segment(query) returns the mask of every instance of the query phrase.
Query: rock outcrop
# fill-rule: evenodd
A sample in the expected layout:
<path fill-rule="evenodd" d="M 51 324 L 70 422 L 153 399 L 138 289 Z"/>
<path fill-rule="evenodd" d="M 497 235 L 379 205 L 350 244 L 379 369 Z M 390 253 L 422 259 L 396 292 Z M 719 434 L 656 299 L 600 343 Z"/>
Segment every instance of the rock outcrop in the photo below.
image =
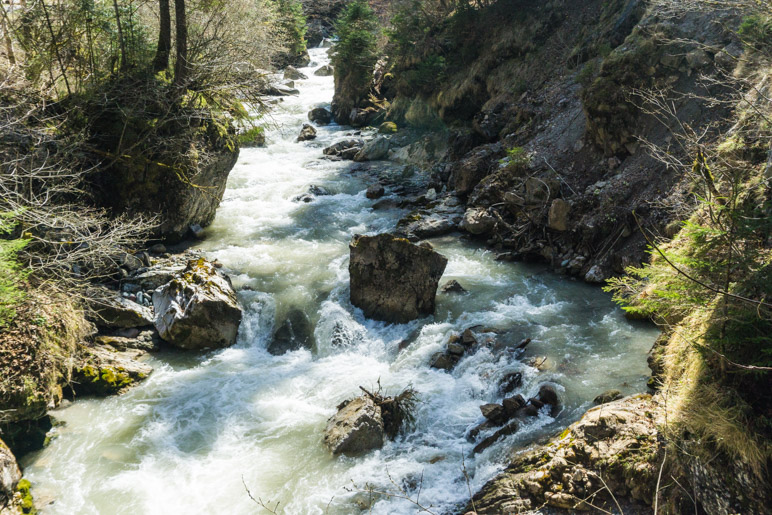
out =
<path fill-rule="evenodd" d="M 473 497 L 477 515 L 486 515 L 527 512 L 545 506 L 574 512 L 590 510 L 595 506 L 608 511 L 618 511 L 619 506 L 627 513 L 650 513 L 655 491 L 662 448 L 657 438 L 657 425 L 663 421 L 663 409 L 649 395 L 638 395 L 591 409 L 582 418 L 549 443 L 517 457 L 501 474 L 489 482 Z"/>
<path fill-rule="evenodd" d="M 228 279 L 219 273 L 212 263 L 201 259 L 189 261 L 186 269 L 169 283 L 153 293 L 153 303 L 155 310 L 155 326 L 164 340 L 180 348 L 192 350 L 227 347 L 235 343 L 242 316 L 242 312 L 234 291 Z"/>
<path fill-rule="evenodd" d="M 72 387 L 77 395 L 88 395 L 105 396 L 120 393 L 139 382 L 143 381 L 152 373 L 153 368 L 149 365 L 136 360 L 143 355 L 145 351 L 133 350 L 120 351 L 110 345 L 98 344 L 89 347 L 83 346 L 79 352 L 80 356 L 72 372 Z"/>
<path fill-rule="evenodd" d="M 410 243 L 408 240 L 387 234 L 381 234 L 374 236 L 355 236 L 350 246 L 350 261 L 349 265 L 351 298 L 351 303 L 362 309 L 366 317 L 397 323 L 404 323 L 424 315 L 433 314 L 435 307 L 435 297 L 439 281 L 447 264 L 447 258 L 430 249 Z"/>
<path fill-rule="evenodd" d="M 325 430 L 324 443 L 333 454 L 350 453 L 357 453 L 379 448 L 383 445 L 385 433 L 381 410 L 369 396 L 361 396 L 340 405 L 336 414 L 329 420 Z"/>

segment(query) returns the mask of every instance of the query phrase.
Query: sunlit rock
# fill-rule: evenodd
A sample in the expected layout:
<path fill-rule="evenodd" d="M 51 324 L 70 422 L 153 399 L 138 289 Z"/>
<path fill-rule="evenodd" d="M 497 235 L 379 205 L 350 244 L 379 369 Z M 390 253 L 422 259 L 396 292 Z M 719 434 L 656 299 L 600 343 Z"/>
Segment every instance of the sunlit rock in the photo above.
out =
<path fill-rule="evenodd" d="M 433 314 L 435 309 L 435 298 L 439 281 L 447 264 L 447 259 L 431 249 L 412 244 L 408 240 L 387 234 L 373 236 L 355 236 L 350 246 L 350 261 L 349 265 L 351 298 L 352 304 L 361 308 L 367 317 L 391 322 L 404 323 L 424 315 Z"/>
<path fill-rule="evenodd" d="M 234 291 L 227 278 L 219 274 L 213 264 L 203 259 L 189 261 L 186 269 L 169 283 L 153 293 L 153 302 L 156 314 L 155 325 L 163 339 L 175 346 L 185 349 L 195 350 L 227 347 L 235 343 L 242 316 L 242 312 Z"/>

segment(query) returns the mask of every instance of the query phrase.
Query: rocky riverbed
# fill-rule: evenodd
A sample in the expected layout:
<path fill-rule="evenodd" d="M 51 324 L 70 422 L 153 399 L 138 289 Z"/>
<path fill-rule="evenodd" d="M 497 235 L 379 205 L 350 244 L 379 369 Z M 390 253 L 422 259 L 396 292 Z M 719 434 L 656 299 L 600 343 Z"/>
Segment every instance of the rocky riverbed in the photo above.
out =
<path fill-rule="evenodd" d="M 658 332 L 651 327 L 627 321 L 602 291 L 553 274 L 538 266 L 512 263 L 458 232 L 498 221 L 468 213 L 461 198 L 441 188 L 427 164 L 444 151 L 431 133 L 360 131 L 328 122 L 323 112 L 332 97 L 332 77 L 313 73 L 328 63 L 325 48 L 311 51 L 312 63 L 295 82 L 296 92 L 277 97 L 274 127 L 268 128 L 265 147 L 244 149 L 230 177 L 218 215 L 193 254 L 175 257 L 153 252 L 122 281 L 119 304 L 132 303 L 134 321 L 151 319 L 156 329 L 123 332 L 131 327 L 114 327 L 94 340 L 121 353 L 153 350 L 140 361 L 155 370 L 119 397 L 80 399 L 52 413 L 59 422 L 46 449 L 23 460 L 26 474 L 47 513 L 139 511 L 247 511 L 255 508 L 244 487 L 257 497 L 279 503 L 285 513 L 352 513 L 363 509 L 378 513 L 413 513 L 415 497 L 438 512 L 459 511 L 476 491 L 505 467 L 511 451 L 561 430 L 582 415 L 598 394 L 613 387 L 628 395 L 644 390 L 648 372 L 644 358 Z M 404 307 L 395 324 L 367 317 L 368 304 L 356 296 L 354 278 L 371 279 L 364 261 L 351 257 L 357 241 L 386 232 L 396 234 L 396 247 L 440 258 L 424 273 L 395 257 L 395 273 L 415 282 L 429 275 L 428 289 L 440 292 L 410 305 L 376 295 L 388 287 L 389 276 L 368 287 L 375 306 Z M 194 353 L 190 329 L 171 330 L 184 316 L 190 298 L 220 297 L 223 313 L 230 313 L 235 300 L 243 311 L 234 346 L 232 324 L 204 338 L 218 348 Z M 325 430 L 339 409 L 359 413 L 371 430 L 365 448 L 333 454 L 347 440 L 339 435 L 325 444 Z M 394 431 L 384 410 L 409 387 L 415 396 L 410 417 Z M 214 285 L 193 293 L 199 275 L 211 278 Z M 316 138 L 297 137 L 311 121 Z M 189 286 L 168 286 L 187 279 Z"/>

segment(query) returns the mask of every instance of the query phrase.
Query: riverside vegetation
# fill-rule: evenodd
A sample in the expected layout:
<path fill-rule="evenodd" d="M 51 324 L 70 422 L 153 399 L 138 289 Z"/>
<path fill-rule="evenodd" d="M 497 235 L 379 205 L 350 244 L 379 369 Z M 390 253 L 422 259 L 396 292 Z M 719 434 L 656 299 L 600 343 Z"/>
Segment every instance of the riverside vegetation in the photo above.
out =
<path fill-rule="evenodd" d="M 545 383 L 521 396 L 522 373 L 496 370 L 496 401 L 480 405 L 482 418 L 463 432 L 475 457 L 495 443 L 511 445 L 498 475 L 478 484 L 462 465 L 467 500 L 437 509 L 423 501 L 415 477 L 389 489 L 361 486 L 341 513 L 384 507 L 377 502 L 394 497 L 415 512 L 500 513 L 600 511 L 606 513 L 765 513 L 772 499 L 771 303 L 772 189 L 772 5 L 765 0 L 700 2 L 691 0 L 548 0 L 333 0 L 303 3 L 293 0 L 28 2 L 3 4 L 0 111 L 0 438 L 0 513 L 34 513 L 34 485 L 23 479 L 15 459 L 44 446 L 54 420 L 47 413 L 69 397 L 120 393 L 153 373 L 143 356 L 165 346 L 196 349 L 234 345 L 243 313 L 232 280 L 196 252 L 166 252 L 178 243 L 201 238 L 214 219 L 242 145 L 264 144 L 273 103 L 298 93 L 293 81 L 307 79 L 297 68 L 311 64 L 308 48 L 334 40 L 330 58 L 335 88 L 331 106 L 312 109 L 298 141 L 309 146 L 331 122 L 357 128 L 323 150 L 330 162 L 355 160 L 354 172 L 384 159 L 399 165 L 399 173 L 385 172 L 365 192 L 376 210 L 407 209 L 389 236 L 351 236 L 348 297 L 369 318 L 403 323 L 434 312 L 437 287 L 448 260 L 423 240 L 451 235 L 488 247 L 499 261 L 542 263 L 555 273 L 602 285 L 631 319 L 653 321 L 662 331 L 648 355 L 648 391 L 624 398 L 618 390 L 599 395 L 595 406 L 546 442 L 524 448 L 516 433 L 536 417 L 556 416 L 564 393 Z M 409 432 L 422 392 L 408 385 L 392 398 L 379 391 L 343 400 L 317 443 L 353 459 Z M 496 328 L 474 326 L 453 334 L 424 365 L 451 374 L 479 352 L 523 353 L 531 339 L 504 344 Z M 311 346 L 321 333 L 306 312 L 295 309 L 272 335 L 269 351 L 278 354 Z M 312 204 L 331 192 L 314 185 L 296 202 Z M 446 285 L 443 295 L 470 295 L 458 282 Z M 246 490 L 256 509 L 279 510 Z M 349 337 L 338 324 L 331 345 Z M 400 354 L 416 340 L 413 335 L 398 345 Z M 285 68 L 283 81 L 271 73 Z M 530 370 L 546 368 L 535 359 Z"/>

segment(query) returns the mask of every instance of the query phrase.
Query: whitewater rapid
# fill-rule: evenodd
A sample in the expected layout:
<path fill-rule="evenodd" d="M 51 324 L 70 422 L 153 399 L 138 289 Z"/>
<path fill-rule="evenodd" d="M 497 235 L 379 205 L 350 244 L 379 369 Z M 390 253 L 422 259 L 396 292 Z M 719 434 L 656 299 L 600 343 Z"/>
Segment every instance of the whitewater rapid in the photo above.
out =
<path fill-rule="evenodd" d="M 374 172 L 354 169 L 351 163 L 322 160 L 322 148 L 354 130 L 336 125 L 320 127 L 318 140 L 300 144 L 294 141 L 311 107 L 328 106 L 333 92 L 332 77 L 315 77 L 312 71 L 329 62 L 325 49 L 313 49 L 307 80 L 295 81 L 301 95 L 283 99 L 266 119 L 268 147 L 243 149 L 230 178 L 223 203 L 200 248 L 225 265 L 246 311 L 236 347 L 197 355 L 166 350 L 150 358 L 156 370 L 146 382 L 119 397 L 79 400 L 52 413 L 60 423 L 49 447 L 25 460 L 25 471 L 44 514 L 173 514 L 262 513 L 245 490 L 285 514 L 350 514 L 369 506 L 375 514 L 416 514 L 415 504 L 395 496 L 376 496 L 371 504 L 367 488 L 408 495 L 436 513 L 451 513 L 503 467 L 511 453 L 579 418 L 597 394 L 612 387 L 631 394 L 645 389 L 646 354 L 657 334 L 653 328 L 628 322 L 602 291 L 533 266 L 496 261 L 490 252 L 452 236 L 430 240 L 450 260 L 441 284 L 456 278 L 470 293 L 463 295 L 438 294 L 436 315 L 399 326 L 366 320 L 348 301 L 348 244 L 353 234 L 373 234 L 393 229 L 405 209 L 374 210 L 364 191 L 374 180 Z M 322 443 L 322 430 L 340 402 L 359 394 L 359 386 L 374 388 L 378 383 L 391 395 L 411 384 L 420 395 L 414 426 L 381 449 L 357 457 L 331 456 Z M 534 396 L 544 382 L 556 386 L 564 407 L 555 419 L 545 413 L 525 422 L 518 432 L 475 456 L 463 434 L 482 420 L 479 405 L 500 400 L 497 380 L 513 370 L 523 373 L 522 396 Z M 452 333 L 477 325 L 496 329 L 505 342 L 533 338 L 525 356 L 485 349 L 466 357 L 450 373 L 429 368 L 431 356 L 442 349 Z M 274 357 L 265 350 L 273 331 L 291 309 L 302 309 L 313 323 L 316 346 Z M 315 184 L 331 192 L 307 204 L 293 200 Z M 528 365 L 529 357 L 547 356 L 544 372 Z M 400 353 L 399 344 L 406 340 L 411 344 Z M 463 473 L 464 463 L 470 477 L 468 486 Z"/>

